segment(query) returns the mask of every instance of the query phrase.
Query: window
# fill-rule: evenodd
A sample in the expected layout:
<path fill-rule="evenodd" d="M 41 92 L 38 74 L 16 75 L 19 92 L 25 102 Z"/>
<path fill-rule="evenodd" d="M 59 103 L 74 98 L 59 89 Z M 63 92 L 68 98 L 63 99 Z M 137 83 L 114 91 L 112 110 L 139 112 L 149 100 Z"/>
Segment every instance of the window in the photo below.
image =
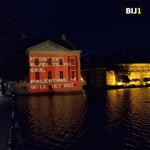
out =
<path fill-rule="evenodd" d="M 21 87 L 22 90 L 26 90 L 26 87 L 24 86 Z"/>
<path fill-rule="evenodd" d="M 48 85 L 48 88 L 51 92 L 52 88 L 52 85 Z"/>
<path fill-rule="evenodd" d="M 51 71 L 48 71 L 48 79 L 52 79 L 52 75 Z"/>
<path fill-rule="evenodd" d="M 74 87 L 76 87 L 76 84 L 73 84 Z"/>
<path fill-rule="evenodd" d="M 53 63 L 52 62 L 51 58 L 49 58 L 47 59 L 47 63 L 49 66 Z"/>
<path fill-rule="evenodd" d="M 60 71 L 60 73 L 59 76 L 60 74 L 60 79 L 63 79 L 63 71 Z"/>
<path fill-rule="evenodd" d="M 63 59 L 61 59 L 63 58 L 59 59 L 59 65 L 63 65 Z"/>
<path fill-rule="evenodd" d="M 71 59 L 71 66 L 74 66 L 75 64 L 75 60 L 73 59 Z"/>
<path fill-rule="evenodd" d="M 35 72 L 35 76 L 36 80 L 39 80 L 40 79 L 40 75 L 39 72 Z"/>
<path fill-rule="evenodd" d="M 39 59 L 37 58 L 35 58 L 35 65 L 39 65 Z"/>
<path fill-rule="evenodd" d="M 75 71 L 71 71 L 71 79 L 74 79 L 75 77 Z"/>

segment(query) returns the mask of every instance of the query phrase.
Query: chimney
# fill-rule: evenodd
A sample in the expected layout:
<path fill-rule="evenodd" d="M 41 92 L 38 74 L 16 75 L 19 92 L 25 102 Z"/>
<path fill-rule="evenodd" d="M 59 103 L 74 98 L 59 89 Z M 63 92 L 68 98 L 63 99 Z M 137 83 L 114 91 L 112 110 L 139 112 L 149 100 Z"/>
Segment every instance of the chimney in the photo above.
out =
<path fill-rule="evenodd" d="M 67 41 L 66 35 L 65 34 L 61 34 L 60 37 L 62 40 Z"/>

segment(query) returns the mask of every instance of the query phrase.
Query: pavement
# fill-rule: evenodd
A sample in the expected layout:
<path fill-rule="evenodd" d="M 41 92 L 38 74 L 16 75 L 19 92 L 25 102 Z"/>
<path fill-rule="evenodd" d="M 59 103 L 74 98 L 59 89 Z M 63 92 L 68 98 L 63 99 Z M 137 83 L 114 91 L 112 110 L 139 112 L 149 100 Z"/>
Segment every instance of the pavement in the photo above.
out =
<path fill-rule="evenodd" d="M 8 142 L 10 130 L 11 124 L 11 110 L 12 106 L 11 101 L 9 96 L 3 96 L 0 91 L 0 150 L 8 150 Z"/>

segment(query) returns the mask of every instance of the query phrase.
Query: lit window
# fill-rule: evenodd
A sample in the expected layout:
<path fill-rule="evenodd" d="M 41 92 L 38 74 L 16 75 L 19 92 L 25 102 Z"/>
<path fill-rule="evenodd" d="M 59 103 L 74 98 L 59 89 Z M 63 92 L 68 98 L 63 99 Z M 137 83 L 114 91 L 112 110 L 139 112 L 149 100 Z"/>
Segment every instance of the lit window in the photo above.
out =
<path fill-rule="evenodd" d="M 60 79 L 63 79 L 63 71 L 60 71 L 60 73 L 59 76 L 60 74 Z"/>
<path fill-rule="evenodd" d="M 59 59 L 59 65 L 63 65 L 63 59 Z"/>
<path fill-rule="evenodd" d="M 71 66 L 74 66 L 75 64 L 75 60 L 73 59 L 71 59 Z"/>
<path fill-rule="evenodd" d="M 52 79 L 52 75 L 51 71 L 48 71 L 48 79 Z"/>
<path fill-rule="evenodd" d="M 39 65 L 39 59 L 37 58 L 35 58 L 35 65 Z"/>
<path fill-rule="evenodd" d="M 52 62 L 51 58 L 48 58 L 47 60 L 47 64 L 50 66 Z"/>
<path fill-rule="evenodd" d="M 39 80 L 40 79 L 40 75 L 39 72 L 35 72 L 35 76 L 36 80 Z"/>

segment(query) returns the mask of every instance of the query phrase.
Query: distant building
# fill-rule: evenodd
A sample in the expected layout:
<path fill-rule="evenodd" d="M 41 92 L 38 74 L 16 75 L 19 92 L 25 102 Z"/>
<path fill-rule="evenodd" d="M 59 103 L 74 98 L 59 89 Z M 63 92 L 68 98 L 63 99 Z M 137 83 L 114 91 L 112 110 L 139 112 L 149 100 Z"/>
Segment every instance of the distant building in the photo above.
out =
<path fill-rule="evenodd" d="M 71 47 L 65 40 L 63 43 L 63 40 L 59 40 L 58 43 L 48 40 L 46 41 L 45 41 L 28 48 L 27 50 L 28 60 L 28 66 L 29 66 L 28 70 L 27 81 L 20 81 L 16 86 L 16 91 L 21 94 L 35 93 L 50 92 L 60 92 L 77 91 L 81 91 L 82 89 L 80 71 L 80 53 L 81 51 L 73 49 Z M 66 47 L 63 46 L 66 45 Z"/>
<path fill-rule="evenodd" d="M 106 69 L 104 68 L 89 68 L 81 70 L 82 80 L 83 85 L 86 85 L 87 88 L 102 88 L 106 87 Z"/>
<path fill-rule="evenodd" d="M 107 74 L 107 85 L 110 86 L 121 86 L 119 85 L 128 86 L 135 86 L 140 85 L 138 86 L 149 85 L 150 83 L 150 63 L 132 63 L 128 64 L 117 64 L 112 67 L 110 71 L 109 69 L 106 74 Z"/>

